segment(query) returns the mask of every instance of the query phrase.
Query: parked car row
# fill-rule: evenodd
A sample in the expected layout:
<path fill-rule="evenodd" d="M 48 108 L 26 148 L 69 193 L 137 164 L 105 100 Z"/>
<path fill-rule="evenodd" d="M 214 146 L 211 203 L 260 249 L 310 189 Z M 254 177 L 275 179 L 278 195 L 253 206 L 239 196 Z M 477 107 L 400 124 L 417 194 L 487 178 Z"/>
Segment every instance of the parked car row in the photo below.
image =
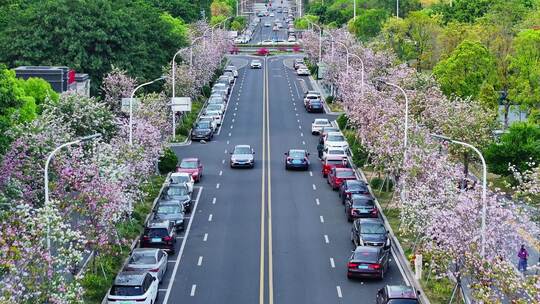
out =
<path fill-rule="evenodd" d="M 238 72 L 235 66 L 231 65 L 225 68 L 223 74 L 217 79 L 212 88 L 210 96 L 198 119 L 194 124 L 190 135 L 192 140 L 200 140 L 211 141 L 214 135 L 222 123 L 225 112 L 227 107 L 227 103 L 235 80 L 238 76 Z"/>
<path fill-rule="evenodd" d="M 310 72 L 305 63 L 303 58 L 295 59 L 295 60 L 293 64 L 294 69 L 295 69 L 298 76 L 309 76 L 310 74 Z"/>
<path fill-rule="evenodd" d="M 193 184 L 202 177 L 202 166 L 197 158 L 188 158 L 182 160 L 176 172 L 172 173 L 162 191 L 139 240 L 139 248 L 135 248 L 131 253 L 126 264 L 114 281 L 112 286 L 107 295 L 107 303 L 144 303 L 151 304 L 156 303 L 158 295 L 158 286 L 162 281 L 167 271 L 169 255 L 175 254 L 177 235 L 185 229 L 185 215 L 192 211 L 192 202 Z"/>

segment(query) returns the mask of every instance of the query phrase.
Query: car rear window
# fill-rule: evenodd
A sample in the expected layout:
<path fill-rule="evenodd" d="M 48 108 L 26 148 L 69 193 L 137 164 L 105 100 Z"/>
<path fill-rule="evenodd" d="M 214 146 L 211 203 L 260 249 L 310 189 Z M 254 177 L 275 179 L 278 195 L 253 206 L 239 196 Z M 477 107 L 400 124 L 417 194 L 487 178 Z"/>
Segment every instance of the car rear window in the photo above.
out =
<path fill-rule="evenodd" d="M 329 165 L 341 165 L 343 164 L 343 160 L 328 160 L 325 162 Z"/>
<path fill-rule="evenodd" d="M 181 211 L 180 207 L 176 205 L 172 205 L 166 204 L 168 205 L 162 205 L 158 206 L 157 213 L 158 214 L 167 214 L 180 213 Z"/>
<path fill-rule="evenodd" d="M 114 285 L 111 289 L 110 294 L 116 296 L 139 296 L 144 294 L 144 290 L 143 290 L 142 286 L 128 286 L 118 285 Z"/>
<path fill-rule="evenodd" d="M 361 232 L 365 234 L 382 234 L 386 232 L 386 230 L 383 224 L 381 223 L 362 223 L 361 226 Z"/>
<path fill-rule="evenodd" d="M 343 136 L 339 135 L 331 135 L 331 136 L 329 135 L 327 139 L 327 140 L 332 141 L 345 141 L 345 138 Z"/>
<path fill-rule="evenodd" d="M 316 119 L 314 123 L 320 125 L 325 125 L 330 123 L 326 120 L 322 119 Z"/>
<path fill-rule="evenodd" d="M 144 235 L 145 235 L 151 238 L 153 237 L 160 238 L 168 236 L 168 233 L 167 229 L 163 228 L 146 228 L 145 231 Z"/>
<path fill-rule="evenodd" d="M 141 253 L 136 252 L 131 255 L 129 262 L 129 264 L 154 264 L 157 262 L 156 259 L 154 252 L 142 253 Z"/>
<path fill-rule="evenodd" d="M 320 98 L 316 95 L 307 95 L 306 98 L 309 99 L 318 99 Z"/>
<path fill-rule="evenodd" d="M 180 168 L 194 169 L 197 168 L 197 162 L 195 161 L 182 161 L 180 165 Z"/>
<path fill-rule="evenodd" d="M 189 182 L 190 180 L 188 176 L 182 175 L 184 176 L 172 176 L 171 179 L 171 183 L 176 183 L 181 184 L 179 183 Z"/>
<path fill-rule="evenodd" d="M 374 202 L 372 199 L 360 198 L 353 198 L 353 207 L 359 207 L 370 206 L 374 206 Z"/>
<path fill-rule="evenodd" d="M 363 252 L 355 252 L 353 257 L 354 259 L 362 262 L 375 263 L 378 261 L 378 255 L 376 251 L 365 251 Z"/>
<path fill-rule="evenodd" d="M 355 177 L 355 175 L 353 171 L 345 170 L 347 171 L 338 171 L 336 172 L 336 176 L 340 178 Z"/>
<path fill-rule="evenodd" d="M 206 121 L 202 121 L 198 123 L 197 126 L 199 128 L 210 128 L 210 123 Z"/>
<path fill-rule="evenodd" d="M 415 299 L 392 299 L 388 301 L 388 304 L 418 304 L 419 302 Z"/>
<path fill-rule="evenodd" d="M 181 186 L 171 187 L 167 189 L 167 195 L 172 196 L 184 196 L 188 194 L 187 188 L 182 185 Z"/>

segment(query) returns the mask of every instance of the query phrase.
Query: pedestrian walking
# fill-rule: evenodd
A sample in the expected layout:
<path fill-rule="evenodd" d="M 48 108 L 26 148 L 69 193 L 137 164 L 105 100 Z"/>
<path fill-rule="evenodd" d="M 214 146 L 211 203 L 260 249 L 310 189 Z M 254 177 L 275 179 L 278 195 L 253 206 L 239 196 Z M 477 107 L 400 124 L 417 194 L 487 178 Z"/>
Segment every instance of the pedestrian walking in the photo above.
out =
<path fill-rule="evenodd" d="M 527 262 L 529 254 L 525 248 L 525 245 L 521 245 L 521 247 L 518 253 L 519 262 L 518 266 L 518 270 L 524 272 L 528 271 L 527 270 Z"/>
<path fill-rule="evenodd" d="M 324 146 L 324 144 L 320 141 L 317 146 L 318 155 L 319 159 L 322 159 L 323 152 Z"/>

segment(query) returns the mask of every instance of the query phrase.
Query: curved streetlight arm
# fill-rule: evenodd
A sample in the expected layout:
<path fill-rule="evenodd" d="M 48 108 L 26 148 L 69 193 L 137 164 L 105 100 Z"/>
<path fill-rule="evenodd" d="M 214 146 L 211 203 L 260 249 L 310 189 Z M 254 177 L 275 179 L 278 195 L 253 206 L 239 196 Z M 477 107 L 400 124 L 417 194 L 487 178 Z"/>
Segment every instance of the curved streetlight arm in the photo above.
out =
<path fill-rule="evenodd" d="M 315 26 L 319 29 L 319 51 L 318 58 L 320 64 L 322 61 L 322 34 L 323 32 L 321 27 L 315 23 L 311 21 L 307 18 L 304 19 L 308 22 L 308 23 L 312 25 L 312 27 Z"/>
<path fill-rule="evenodd" d="M 483 168 L 482 179 L 483 177 L 482 185 L 483 189 L 482 190 L 482 208 L 481 231 L 481 257 L 485 256 L 486 238 L 485 239 L 486 227 L 486 222 L 487 202 L 486 197 L 487 199 L 487 168 L 485 160 L 481 151 L 471 144 L 456 140 L 454 140 L 448 137 L 436 134 L 431 134 L 431 136 L 440 140 L 449 142 L 461 145 L 469 148 L 473 150 L 479 157 L 481 161 Z"/>
<path fill-rule="evenodd" d="M 167 77 L 163 76 L 160 77 L 153 80 L 142 84 L 136 87 L 132 92 L 130 96 L 129 109 L 129 143 L 131 147 L 133 144 L 133 139 L 132 141 L 133 136 L 133 132 L 132 128 L 133 122 L 133 101 L 134 95 L 138 89 L 151 84 L 158 81 L 166 78 Z"/>
<path fill-rule="evenodd" d="M 48 207 L 50 203 L 49 196 L 49 186 L 48 169 L 51 161 L 55 154 L 59 151 L 65 147 L 77 144 L 82 142 L 89 141 L 102 136 L 100 133 L 97 133 L 92 135 L 82 137 L 76 140 L 62 144 L 54 149 L 48 156 L 46 160 L 44 171 L 44 182 L 45 202 L 45 206 Z M 47 249 L 50 253 L 51 240 L 50 239 L 50 225 L 47 225 Z"/>

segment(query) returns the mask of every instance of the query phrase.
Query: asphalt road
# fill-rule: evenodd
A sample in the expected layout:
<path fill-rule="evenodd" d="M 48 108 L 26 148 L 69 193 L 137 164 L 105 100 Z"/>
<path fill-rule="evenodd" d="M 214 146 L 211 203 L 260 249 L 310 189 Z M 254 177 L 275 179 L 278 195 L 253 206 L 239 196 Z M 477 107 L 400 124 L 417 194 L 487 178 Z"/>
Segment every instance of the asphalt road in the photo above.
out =
<path fill-rule="evenodd" d="M 287 40 L 288 36 L 287 31 L 287 25 L 283 18 L 284 16 L 287 17 L 287 14 L 281 13 L 277 13 L 277 11 L 274 11 L 275 16 L 273 17 L 268 16 L 264 17 L 259 17 L 260 21 L 257 25 L 254 31 L 250 44 L 256 44 L 264 40 L 273 40 L 271 39 Z M 282 24 L 283 24 L 283 28 L 277 31 L 273 31 L 273 26 L 276 19 L 279 19 Z M 265 27 L 263 24 L 267 22 L 272 25 L 269 27 Z"/>
<path fill-rule="evenodd" d="M 309 114 L 303 109 L 302 93 L 305 88 L 311 88 L 308 78 L 296 76 L 291 66 L 294 56 L 269 57 L 262 70 L 254 70 L 244 66 L 252 58 L 245 56 L 236 56 L 231 58 L 232 63 L 241 68 L 230 99 L 225 119 L 219 135 L 206 145 L 195 141 L 191 145 L 173 148 L 178 157 L 200 157 L 204 165 L 203 177 L 196 194 L 199 198 L 188 227 L 189 232 L 180 239 L 178 254 L 169 257 L 169 267 L 166 278 L 160 287 L 159 302 L 176 303 L 280 303 L 374 303 L 376 290 L 386 284 L 403 284 L 403 279 L 393 259 L 384 281 L 349 281 L 346 277 L 346 262 L 353 248 L 350 239 L 350 227 L 336 192 L 332 191 L 320 174 L 321 166 L 316 156 L 317 137 L 311 134 L 311 121 L 326 114 Z M 249 144 L 255 149 L 256 165 L 254 169 L 230 169 L 228 152 L 237 144 Z M 291 148 L 306 148 L 311 154 L 311 171 L 285 171 L 283 153 Z"/>

